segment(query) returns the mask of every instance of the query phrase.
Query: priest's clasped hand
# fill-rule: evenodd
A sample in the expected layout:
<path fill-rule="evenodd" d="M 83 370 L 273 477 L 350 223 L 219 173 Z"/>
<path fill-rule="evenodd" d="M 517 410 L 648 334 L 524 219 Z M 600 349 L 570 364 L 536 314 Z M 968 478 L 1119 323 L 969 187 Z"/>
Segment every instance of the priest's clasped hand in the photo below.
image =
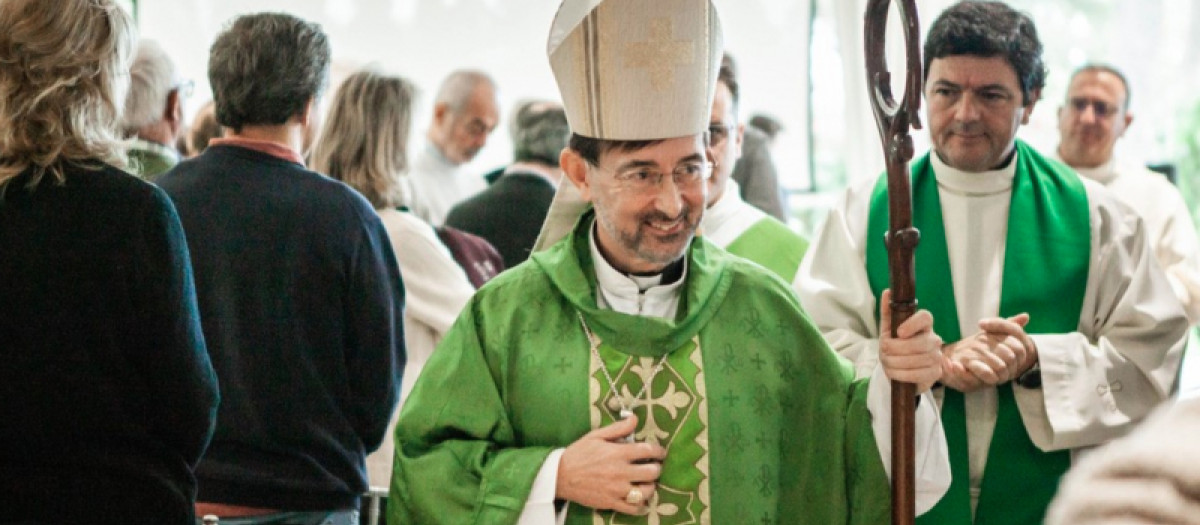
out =
<path fill-rule="evenodd" d="M 891 312 L 890 308 L 891 290 L 885 290 L 881 296 L 880 347 L 880 361 L 887 375 L 892 380 L 916 384 L 918 393 L 923 393 L 942 377 L 945 366 L 945 359 L 941 353 L 942 340 L 933 330 L 933 318 L 931 313 L 926 310 L 919 310 L 898 327 L 896 337 L 891 335 Z"/>
<path fill-rule="evenodd" d="M 593 430 L 566 448 L 559 463 L 555 497 L 596 509 L 611 510 L 632 515 L 642 514 L 653 497 L 666 453 L 662 447 L 651 443 L 627 443 L 622 440 L 636 431 L 638 417 L 632 416 L 608 426 Z"/>
<path fill-rule="evenodd" d="M 1023 330 L 1029 320 L 1029 314 L 1023 313 L 1009 318 L 990 318 L 979 321 L 980 331 L 971 336 L 945 346 L 943 351 L 948 361 L 946 374 L 942 381 L 946 386 L 964 392 L 969 392 L 1002 384 L 1017 378 L 1037 363 L 1037 350 L 1032 338 Z"/>

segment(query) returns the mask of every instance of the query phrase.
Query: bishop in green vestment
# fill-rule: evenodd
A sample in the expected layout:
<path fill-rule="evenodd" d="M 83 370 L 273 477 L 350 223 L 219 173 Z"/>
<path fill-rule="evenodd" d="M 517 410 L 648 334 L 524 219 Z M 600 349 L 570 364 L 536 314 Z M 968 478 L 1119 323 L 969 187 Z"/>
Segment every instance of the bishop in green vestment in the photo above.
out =
<path fill-rule="evenodd" d="M 741 523 L 876 524 L 888 521 L 889 486 L 866 406 L 867 382 L 853 380 L 852 368 L 831 351 L 802 312 L 791 290 L 759 268 L 700 239 L 690 241 L 679 288 L 679 313 L 670 319 L 623 313 L 598 306 L 594 253 L 588 248 L 595 215 L 587 214 L 571 237 L 500 276 L 479 291 L 429 362 L 400 415 L 389 513 L 393 523 L 517 523 L 541 466 L 554 449 L 565 447 L 590 431 L 615 422 L 623 398 L 639 419 L 635 438 L 666 448 L 656 496 L 643 516 L 629 516 L 568 504 L 568 523 Z M 590 349 L 589 329 L 618 391 L 614 392 Z M 651 384 L 641 398 L 633 399 L 649 379 Z M 656 374 L 652 369 L 665 355 L 667 360 Z"/>
<path fill-rule="evenodd" d="M 1128 431 L 1172 391 L 1188 320 L 1148 247 L 1142 220 L 1103 189 L 1014 138 L 1039 98 L 1045 74 L 1033 21 L 1001 3 L 968 1 L 952 6 L 933 23 L 925 47 L 926 97 L 933 150 L 913 164 L 914 225 L 922 232 L 915 259 L 918 303 L 932 312 L 949 364 L 938 393 L 951 457 L 953 483 L 943 501 L 917 521 L 923 525 L 1024 525 L 1040 523 L 1075 450 L 1099 445 Z M 886 253 L 880 240 L 887 227 L 887 202 L 882 179 L 852 189 L 826 220 L 802 269 L 799 294 L 826 337 L 841 354 L 854 360 L 863 376 L 877 365 L 877 305 L 887 282 Z"/>
<path fill-rule="evenodd" d="M 709 163 L 707 127 L 720 51 L 720 25 L 708 0 L 567 0 L 557 15 L 549 49 L 573 135 L 559 162 L 569 182 L 593 208 L 572 218 L 566 237 L 479 289 L 433 354 L 399 417 L 388 516 L 396 524 L 781 524 L 878 524 L 888 521 L 890 495 L 885 457 L 890 459 L 889 377 L 918 384 L 922 392 L 941 376 L 944 359 L 924 345 L 892 345 L 870 381 L 855 380 L 852 367 L 828 348 L 785 282 L 758 265 L 733 256 L 695 235 L 705 209 Z M 949 461 L 934 401 L 927 393 L 917 413 L 918 507 L 929 508 L 949 484 Z M 925 312 L 910 319 L 900 331 L 919 341 L 932 336 L 932 318 Z M 610 67 L 618 60 L 655 67 Z"/>

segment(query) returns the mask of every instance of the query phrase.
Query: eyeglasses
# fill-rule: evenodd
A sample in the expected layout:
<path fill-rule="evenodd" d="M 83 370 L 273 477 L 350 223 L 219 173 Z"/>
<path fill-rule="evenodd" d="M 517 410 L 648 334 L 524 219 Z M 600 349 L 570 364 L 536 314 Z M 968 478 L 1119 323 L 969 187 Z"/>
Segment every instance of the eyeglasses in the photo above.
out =
<path fill-rule="evenodd" d="M 194 81 L 190 79 L 178 81 L 172 89 L 177 91 L 180 97 L 185 99 L 191 97 L 194 91 Z"/>
<path fill-rule="evenodd" d="M 727 140 L 733 129 L 737 125 L 733 124 L 711 123 L 708 128 L 709 140 L 708 145 L 711 147 L 715 147 L 723 144 L 725 140 Z"/>
<path fill-rule="evenodd" d="M 1103 101 L 1084 98 L 1070 98 L 1069 104 L 1074 113 L 1079 114 L 1085 113 L 1088 107 L 1092 108 L 1095 117 L 1103 119 L 1113 116 L 1117 113 L 1118 108 Z"/>
<path fill-rule="evenodd" d="M 666 176 L 662 171 L 644 166 L 634 166 L 615 173 L 614 177 L 620 187 L 637 192 L 646 192 L 658 189 L 662 184 Z M 691 161 L 678 165 L 671 173 L 671 178 L 676 186 L 685 189 L 692 189 L 711 175 L 713 164 L 705 161 Z"/>

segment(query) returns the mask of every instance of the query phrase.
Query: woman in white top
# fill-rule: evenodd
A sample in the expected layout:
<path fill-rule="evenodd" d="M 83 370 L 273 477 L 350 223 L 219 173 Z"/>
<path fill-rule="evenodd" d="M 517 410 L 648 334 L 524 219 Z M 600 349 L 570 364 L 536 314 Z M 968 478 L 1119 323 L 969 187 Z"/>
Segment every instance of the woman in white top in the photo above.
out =
<path fill-rule="evenodd" d="M 406 202 L 400 178 L 407 168 L 407 145 L 411 124 L 411 112 L 414 86 L 405 79 L 364 69 L 349 76 L 337 90 L 321 134 L 312 155 L 311 168 L 346 183 L 364 195 L 376 209 L 388 232 L 402 275 L 406 296 L 404 323 L 407 363 L 402 382 L 401 401 L 402 405 L 428 358 L 474 292 L 472 284 L 430 225 L 402 207 Z M 390 484 L 394 446 L 392 435 L 400 406 L 396 408 L 387 436 L 378 450 L 368 456 L 367 465 L 371 487 L 386 487 Z"/>

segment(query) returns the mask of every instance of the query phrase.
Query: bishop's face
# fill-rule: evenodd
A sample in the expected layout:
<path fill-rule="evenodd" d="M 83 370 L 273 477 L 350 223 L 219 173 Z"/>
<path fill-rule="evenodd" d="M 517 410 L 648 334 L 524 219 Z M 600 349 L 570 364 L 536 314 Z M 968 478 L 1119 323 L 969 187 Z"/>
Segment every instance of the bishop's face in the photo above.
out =
<path fill-rule="evenodd" d="M 565 172 L 579 188 L 583 197 L 592 203 L 596 213 L 598 246 L 605 257 L 618 271 L 640 274 L 658 273 L 668 265 L 682 257 L 694 236 L 706 204 L 707 178 L 712 166 L 707 162 L 703 133 L 691 136 L 669 139 L 635 151 L 611 150 L 600 155 L 598 165 L 593 166 L 579 158 L 563 164 Z"/>
<path fill-rule="evenodd" d="M 947 165 L 968 172 L 980 172 L 997 168 L 1015 148 L 1015 135 L 1020 125 L 1027 123 L 1039 95 L 1038 91 L 1031 93 L 1029 102 L 1024 100 L 1016 72 L 1003 56 L 981 57 L 969 55 L 954 55 L 932 60 L 930 65 L 925 88 L 931 137 L 936 152 Z"/>

